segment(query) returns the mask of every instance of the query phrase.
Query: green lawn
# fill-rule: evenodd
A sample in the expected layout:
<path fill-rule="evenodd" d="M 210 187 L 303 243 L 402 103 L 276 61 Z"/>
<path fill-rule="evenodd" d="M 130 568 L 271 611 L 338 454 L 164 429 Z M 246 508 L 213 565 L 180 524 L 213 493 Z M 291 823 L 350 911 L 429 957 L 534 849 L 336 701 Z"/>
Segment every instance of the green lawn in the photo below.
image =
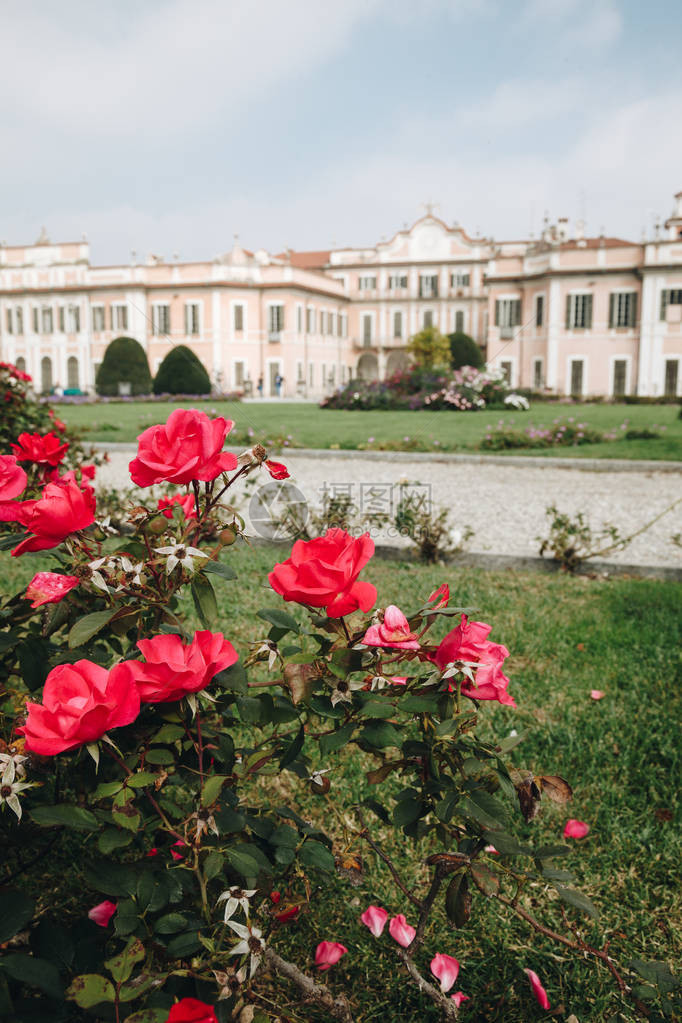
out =
<path fill-rule="evenodd" d="M 478 617 L 493 624 L 492 639 L 506 644 L 511 652 L 508 672 L 518 709 L 487 706 L 482 715 L 497 738 L 516 728 L 525 739 L 510 755 L 515 765 L 564 776 L 575 790 L 568 810 L 548 804 L 534 824 L 517 828 L 519 836 L 549 843 L 558 841 L 567 816 L 589 822 L 590 836 L 571 845 L 571 855 L 556 863 L 577 873 L 576 886 L 591 897 L 602 913 L 598 924 L 579 917 L 587 939 L 598 943 L 610 931 L 618 960 L 666 958 L 675 970 L 681 959 L 682 897 L 677 881 L 682 853 L 680 806 L 682 751 L 678 740 L 682 699 L 680 590 L 677 584 L 634 579 L 597 580 L 397 563 L 374 558 L 363 575 L 378 585 L 380 603 L 398 599 L 403 608 L 417 605 L 439 583 L 448 580 L 456 603 L 480 607 Z M 493 905 L 476 896 L 470 923 L 463 931 L 449 929 L 440 906 L 419 961 L 427 973 L 430 956 L 439 950 L 456 956 L 463 966 L 457 986 L 472 997 L 462 1019 L 517 1023 L 547 1018 L 534 1001 L 522 970 L 527 966 L 539 973 L 562 1020 L 573 1012 L 580 1021 L 607 1020 L 620 1007 L 608 973 L 564 954 L 561 949 L 517 921 L 501 918 Z M 350 951 L 326 980 L 351 992 L 358 1021 L 437 1022 L 437 1013 L 404 978 L 386 937 L 375 943 L 357 917 L 372 902 L 412 916 L 371 853 L 364 849 L 365 875 L 358 888 L 340 877 L 312 896 L 312 911 L 274 937 L 278 950 L 308 964 L 320 939 L 341 940 Z M 267 588 L 266 571 L 288 553 L 281 549 L 234 547 L 224 555 L 239 573 L 235 582 L 220 582 L 220 627 L 242 652 L 262 623 L 253 615 L 258 608 L 281 603 Z M 282 797 L 294 791 L 306 813 L 334 830 L 332 809 L 346 806 L 373 791 L 363 774 L 375 761 L 353 748 L 330 757 L 332 787 L 328 797 L 315 797 L 291 774 L 281 779 Z M 321 1023 L 324 1017 L 301 1003 L 282 981 L 264 978 L 257 983 L 266 1010 L 289 1020 Z M 390 851 L 412 885 L 424 879 L 422 863 L 430 849 L 395 839 Z M 49 560 L 44 557 L 3 558 L 7 585 L 20 586 Z M 526 895 L 548 925 L 563 928 L 557 906 L 532 889 Z M 593 687 L 606 691 L 600 703 L 589 699 Z M 636 1018 L 629 1009 L 619 1020 Z"/>
<path fill-rule="evenodd" d="M 289 436 L 295 445 L 316 448 L 356 448 L 374 437 L 374 446 L 380 443 L 396 443 L 419 450 L 471 451 L 476 449 L 489 426 L 495 427 L 500 420 L 519 429 L 530 426 L 549 425 L 556 419 L 573 419 L 598 429 L 625 433 L 620 428 L 625 421 L 632 428 L 650 427 L 655 424 L 666 428 L 662 437 L 648 440 L 625 440 L 574 447 L 559 447 L 531 453 L 555 456 L 682 460 L 682 420 L 678 418 L 679 406 L 661 405 L 571 405 L 537 404 L 528 413 L 506 413 L 487 411 L 473 413 L 389 411 L 357 411 L 323 410 L 312 404 L 296 403 L 239 403 L 215 401 L 199 405 L 211 414 L 221 414 L 233 419 L 241 432 L 250 428 L 271 438 Z M 59 414 L 68 424 L 84 432 L 85 440 L 132 442 L 142 430 L 152 424 L 165 421 L 174 408 L 188 406 L 181 403 L 121 403 L 58 407 Z"/>

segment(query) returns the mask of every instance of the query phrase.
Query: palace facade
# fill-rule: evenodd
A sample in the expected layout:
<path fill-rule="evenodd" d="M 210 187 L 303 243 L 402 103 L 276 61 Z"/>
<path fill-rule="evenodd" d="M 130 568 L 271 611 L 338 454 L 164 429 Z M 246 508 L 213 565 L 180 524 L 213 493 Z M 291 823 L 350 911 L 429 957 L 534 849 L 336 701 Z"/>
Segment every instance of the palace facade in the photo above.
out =
<path fill-rule="evenodd" d="M 410 336 L 430 324 L 445 333 L 464 330 L 483 347 L 488 365 L 504 369 L 513 387 L 580 395 L 682 395 L 682 192 L 676 194 L 674 211 L 651 240 L 638 243 L 611 237 L 586 237 L 579 222 L 571 231 L 567 220 L 545 225 L 540 239 L 504 241 L 469 236 L 459 224 L 448 225 L 431 213 L 372 248 L 285 252 L 245 251 L 236 239 L 231 251 L 208 262 L 165 261 L 157 256 L 119 266 L 92 266 L 87 241 L 52 244 L 44 232 L 33 246 L 0 245 L 0 357 L 31 373 L 39 390 L 93 391 L 96 372 L 108 343 L 122 334 L 137 339 L 146 351 L 153 374 L 170 347 L 181 342 L 192 348 L 205 366 L 217 390 L 255 393 L 261 377 L 265 395 L 275 395 L 278 376 L 285 396 L 320 397 L 354 378 L 381 379 L 407 365 L 406 344 Z"/>

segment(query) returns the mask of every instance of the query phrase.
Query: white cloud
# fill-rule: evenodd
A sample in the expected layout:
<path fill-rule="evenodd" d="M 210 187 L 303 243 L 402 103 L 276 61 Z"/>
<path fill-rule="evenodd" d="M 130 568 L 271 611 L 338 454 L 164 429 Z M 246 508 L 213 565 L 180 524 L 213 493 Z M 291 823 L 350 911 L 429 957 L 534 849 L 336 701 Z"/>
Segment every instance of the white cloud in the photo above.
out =
<path fill-rule="evenodd" d="M 557 34 L 556 46 L 564 50 L 569 50 L 578 46 L 596 49 L 607 47 L 618 39 L 623 29 L 623 19 L 616 0 L 527 0 L 522 13 L 522 19 L 526 26 L 533 25 L 537 31 L 539 26 L 551 26 Z"/>

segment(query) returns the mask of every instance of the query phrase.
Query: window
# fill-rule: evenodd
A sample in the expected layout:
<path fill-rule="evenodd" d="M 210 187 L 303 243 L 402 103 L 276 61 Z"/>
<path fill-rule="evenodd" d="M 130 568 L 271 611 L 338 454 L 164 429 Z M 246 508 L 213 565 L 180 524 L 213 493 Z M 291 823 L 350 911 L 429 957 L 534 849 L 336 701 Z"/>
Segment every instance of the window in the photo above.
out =
<path fill-rule="evenodd" d="M 679 360 L 675 359 L 666 359 L 665 367 L 664 393 L 666 397 L 673 397 L 677 396 L 678 388 L 679 364 Z"/>
<path fill-rule="evenodd" d="M 433 328 L 433 312 L 430 310 L 426 310 L 423 315 L 423 329 Z"/>
<path fill-rule="evenodd" d="M 570 385 L 570 393 L 574 396 L 581 396 L 583 392 L 584 366 L 583 360 L 575 360 L 571 360 Z"/>
<path fill-rule="evenodd" d="M 41 359 L 41 389 L 43 393 L 50 393 L 53 387 L 52 374 L 52 363 L 50 358 L 46 356 Z"/>
<path fill-rule="evenodd" d="M 307 323 L 307 333 L 311 334 L 315 332 L 316 328 L 316 318 L 315 309 L 311 307 L 307 309 L 306 313 Z"/>
<path fill-rule="evenodd" d="M 337 337 L 341 338 L 344 336 L 343 331 L 343 315 L 339 312 L 336 317 L 337 325 Z"/>
<path fill-rule="evenodd" d="M 66 321 L 66 333 L 78 333 L 80 330 L 80 306 L 71 304 L 64 310 L 63 306 L 60 309 L 60 330 L 64 331 L 64 327 L 61 321 L 64 316 Z"/>
<path fill-rule="evenodd" d="M 24 357 L 18 357 L 15 361 L 16 368 L 20 371 L 26 373 L 26 361 Z"/>
<path fill-rule="evenodd" d="M 544 320 L 544 295 L 537 295 L 535 301 L 535 328 L 543 326 Z"/>
<path fill-rule="evenodd" d="M 302 361 L 297 361 L 297 384 L 304 384 L 304 367 Z"/>
<path fill-rule="evenodd" d="M 200 308 L 198 303 L 187 303 L 185 306 L 185 336 L 195 336 L 200 334 Z"/>
<path fill-rule="evenodd" d="M 320 334 L 323 335 L 326 333 L 326 329 L 327 315 L 325 311 L 321 309 L 320 314 Z"/>
<path fill-rule="evenodd" d="M 454 325 L 455 332 L 464 332 L 464 313 L 462 310 L 458 310 L 455 312 Z"/>
<path fill-rule="evenodd" d="M 234 365 L 234 383 L 236 388 L 243 388 L 245 377 L 245 367 L 243 361 L 236 361 Z M 242 307 L 234 307 L 238 309 Z"/>
<path fill-rule="evenodd" d="M 540 357 L 533 360 L 533 388 L 536 390 L 540 390 L 544 387 L 543 372 L 543 361 Z"/>
<path fill-rule="evenodd" d="M 590 329 L 592 325 L 592 314 L 593 298 L 590 293 L 577 293 L 566 296 L 566 329 Z M 571 391 L 571 393 L 580 393 Z"/>
<path fill-rule="evenodd" d="M 634 327 L 636 320 L 637 294 L 634 292 L 612 292 L 609 297 L 609 325 L 611 328 Z"/>
<path fill-rule="evenodd" d="M 668 307 L 672 305 L 678 306 L 682 304 L 682 288 L 672 289 L 663 290 L 661 294 L 661 308 L 660 319 L 663 321 L 670 318 L 668 314 Z M 679 322 L 679 316 L 674 318 Z M 680 312 L 678 309 L 676 312 Z"/>
<path fill-rule="evenodd" d="M 79 389 L 79 368 L 78 359 L 72 355 L 67 361 L 67 388 L 71 390 L 75 390 Z"/>
<path fill-rule="evenodd" d="M 284 328 L 284 305 L 270 305 L 268 308 L 268 332 L 270 337 L 276 336 L 279 340 L 279 336 Z"/>
<path fill-rule="evenodd" d="M 21 307 L 17 306 L 14 311 L 15 315 L 15 333 L 18 335 L 23 335 L 24 331 L 23 324 L 23 310 Z"/>
<path fill-rule="evenodd" d="M 92 306 L 92 328 L 95 333 L 104 331 L 105 327 L 105 313 L 104 306 L 100 305 Z"/>
<path fill-rule="evenodd" d="M 420 274 L 419 292 L 419 296 L 423 298 L 438 297 L 438 274 Z"/>
<path fill-rule="evenodd" d="M 401 338 L 403 335 L 403 316 L 401 311 L 396 311 L 393 315 L 393 336 L 396 338 Z"/>
<path fill-rule="evenodd" d="M 119 331 L 128 331 L 128 308 L 126 304 L 116 304 L 112 306 L 111 316 L 112 320 L 112 329 Z"/>
<path fill-rule="evenodd" d="M 613 365 L 613 386 L 612 390 L 613 396 L 619 397 L 625 395 L 626 389 L 627 361 L 624 359 L 615 359 Z"/>
<path fill-rule="evenodd" d="M 32 307 L 32 319 L 33 333 L 38 335 L 39 331 L 39 311 L 37 307 Z"/>
<path fill-rule="evenodd" d="M 363 314 L 362 321 L 362 331 L 363 343 L 366 345 L 370 345 L 372 340 L 372 316 L 369 314 Z"/>
<path fill-rule="evenodd" d="M 53 311 L 51 307 L 43 306 L 41 312 L 41 332 L 44 334 L 51 334 L 53 331 Z"/>
<path fill-rule="evenodd" d="M 510 387 L 512 385 L 512 381 L 513 365 L 511 361 L 500 361 L 500 368 L 504 374 L 505 380 Z"/>
<path fill-rule="evenodd" d="M 345 338 L 348 336 L 348 322 L 346 313 L 340 314 L 341 318 L 341 336 Z"/>
<path fill-rule="evenodd" d="M 458 288 L 466 287 L 470 286 L 470 272 L 458 271 L 451 274 L 451 287 Z"/>
<path fill-rule="evenodd" d="M 12 310 L 8 307 L 6 311 L 6 327 L 7 333 L 11 335 L 14 333 L 13 326 L 13 321 Z"/>
<path fill-rule="evenodd" d="M 63 306 L 58 307 L 58 312 L 59 330 L 62 334 L 65 332 L 65 311 Z"/>
<path fill-rule="evenodd" d="M 233 312 L 234 332 L 242 332 L 244 329 L 244 306 L 240 304 L 236 304 L 233 308 Z"/>
<path fill-rule="evenodd" d="M 407 274 L 398 273 L 400 274 L 395 274 L 389 275 L 389 290 L 393 290 L 407 288 L 408 284 L 408 279 Z"/>
<path fill-rule="evenodd" d="M 310 362 L 309 367 L 309 386 L 313 388 L 314 382 L 314 364 Z"/>
<path fill-rule="evenodd" d="M 152 305 L 152 333 L 155 335 L 164 335 L 170 333 L 170 306 L 166 304 Z"/>
<path fill-rule="evenodd" d="M 297 305 L 296 310 L 296 315 L 297 333 L 300 334 L 303 332 L 303 309 L 301 305 Z"/>
<path fill-rule="evenodd" d="M 358 289 L 361 291 L 372 290 L 376 290 L 376 276 L 360 276 L 358 280 Z"/>
<path fill-rule="evenodd" d="M 498 299 L 495 303 L 495 325 L 501 328 L 512 328 L 520 325 L 521 321 L 521 299 Z"/>

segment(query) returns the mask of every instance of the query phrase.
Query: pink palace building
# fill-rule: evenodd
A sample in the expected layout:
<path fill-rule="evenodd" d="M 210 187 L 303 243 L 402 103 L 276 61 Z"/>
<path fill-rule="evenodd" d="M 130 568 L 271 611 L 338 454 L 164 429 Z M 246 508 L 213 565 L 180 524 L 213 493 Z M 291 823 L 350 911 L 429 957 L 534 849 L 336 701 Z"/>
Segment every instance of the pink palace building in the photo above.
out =
<path fill-rule="evenodd" d="M 586 236 L 579 221 L 571 231 L 567 219 L 546 225 L 539 240 L 500 241 L 468 235 L 459 224 L 448 225 L 431 213 L 374 247 L 317 251 L 249 252 L 236 241 L 229 253 L 201 262 L 167 262 L 155 255 L 128 265 L 92 266 L 87 241 L 52 244 L 43 231 L 35 245 L 0 245 L 0 357 L 31 373 L 39 390 L 93 391 L 97 368 L 110 341 L 121 335 L 133 337 L 145 348 L 153 374 L 172 344 L 190 345 L 205 366 L 216 390 L 255 394 L 261 377 L 265 396 L 276 394 L 276 378 L 283 377 L 282 395 L 319 398 L 355 378 L 382 379 L 407 365 L 406 344 L 410 336 L 430 324 L 445 333 L 464 330 L 482 346 L 489 366 L 502 368 L 513 387 L 587 396 L 682 396 L 682 192 L 676 194 L 674 211 L 649 242 Z"/>

